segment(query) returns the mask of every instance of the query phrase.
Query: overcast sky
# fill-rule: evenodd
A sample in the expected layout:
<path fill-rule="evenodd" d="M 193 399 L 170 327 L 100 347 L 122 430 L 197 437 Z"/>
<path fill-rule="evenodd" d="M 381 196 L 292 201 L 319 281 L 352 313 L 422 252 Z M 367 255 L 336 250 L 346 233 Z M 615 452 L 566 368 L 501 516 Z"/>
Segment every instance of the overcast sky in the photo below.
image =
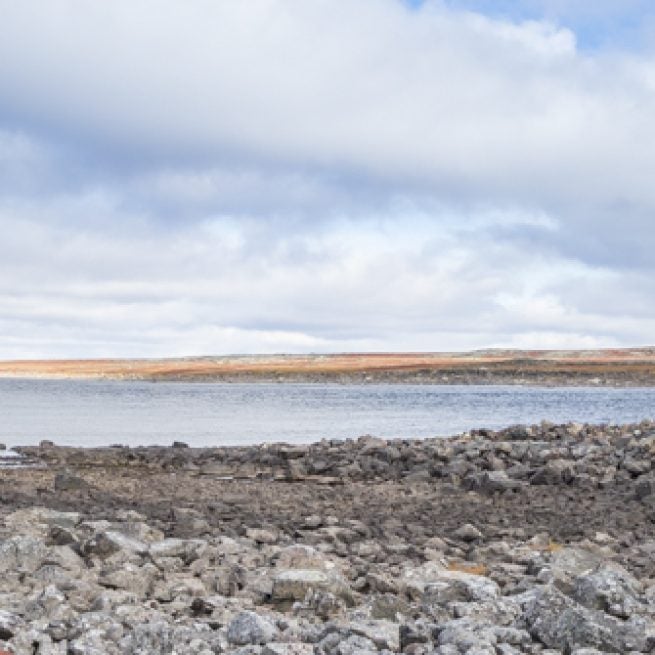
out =
<path fill-rule="evenodd" d="M 653 0 L 425 0 L 92 0 L 0 0 L 0 358 L 185 355 L 237 353 L 409 350 L 458 350 L 497 346 L 539 348 L 647 345 L 655 342 L 655 10 Z"/>

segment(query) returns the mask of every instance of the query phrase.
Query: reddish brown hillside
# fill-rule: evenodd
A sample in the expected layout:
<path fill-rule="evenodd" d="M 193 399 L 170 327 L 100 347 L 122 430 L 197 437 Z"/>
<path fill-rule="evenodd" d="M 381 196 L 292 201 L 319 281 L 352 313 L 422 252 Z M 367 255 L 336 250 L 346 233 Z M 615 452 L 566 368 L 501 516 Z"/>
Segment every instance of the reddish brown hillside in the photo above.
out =
<path fill-rule="evenodd" d="M 454 382 L 490 382 L 585 383 L 648 384 L 655 383 L 655 348 L 583 351 L 534 351 L 494 350 L 463 353 L 406 353 L 311 355 L 239 356 L 131 360 L 121 359 L 73 360 L 32 360 L 0 362 L 0 376 L 134 379 L 157 380 L 201 380 L 214 379 L 237 380 L 336 380 Z"/>

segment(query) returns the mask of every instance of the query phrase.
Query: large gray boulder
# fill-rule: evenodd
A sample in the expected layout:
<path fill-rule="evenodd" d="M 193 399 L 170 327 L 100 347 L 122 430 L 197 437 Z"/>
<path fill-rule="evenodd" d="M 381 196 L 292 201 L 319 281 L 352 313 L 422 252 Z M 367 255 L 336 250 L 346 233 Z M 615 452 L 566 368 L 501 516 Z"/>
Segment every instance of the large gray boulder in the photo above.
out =
<path fill-rule="evenodd" d="M 55 491 L 63 492 L 83 490 L 87 490 L 90 489 L 90 485 L 85 479 L 75 475 L 70 470 L 65 470 L 56 474 L 54 481 L 54 487 Z"/>
<path fill-rule="evenodd" d="M 244 611 L 237 615 L 228 625 L 227 638 L 230 643 L 236 645 L 261 645 L 275 641 L 278 631 L 275 625 L 269 620 L 263 616 L 251 611 Z"/>
<path fill-rule="evenodd" d="M 119 566 L 103 569 L 98 578 L 98 584 L 106 588 L 122 590 L 133 593 L 140 599 L 145 599 L 152 588 L 155 579 L 158 573 L 158 569 L 153 565 L 149 563 L 142 567 L 129 563 L 124 563 Z"/>
<path fill-rule="evenodd" d="M 117 531 L 108 530 L 100 532 L 85 542 L 83 546 L 83 550 L 86 555 L 97 557 L 101 559 L 108 558 L 119 553 L 128 556 L 134 555 L 141 556 L 145 555 L 148 551 L 148 545 L 138 540 L 125 535 Z"/>
<path fill-rule="evenodd" d="M 553 586 L 548 586 L 538 592 L 524 614 L 524 620 L 532 636 L 547 646 L 565 652 L 570 652 L 576 648 L 593 647 L 606 652 L 624 653 L 632 651 L 649 652 L 655 645 L 655 626 L 643 619 L 634 618 L 628 621 L 621 621 L 603 612 L 586 608 L 562 593 Z"/>
<path fill-rule="evenodd" d="M 349 624 L 348 628 L 353 634 L 362 636 L 372 641 L 378 649 L 386 649 L 396 651 L 400 650 L 400 624 L 385 620 L 369 620 L 357 620 Z"/>
<path fill-rule="evenodd" d="M 207 548 L 207 541 L 200 539 L 190 539 L 169 538 L 150 544 L 149 553 L 155 563 L 159 558 L 165 558 L 176 557 L 182 559 L 187 565 L 201 557 Z"/>
<path fill-rule="evenodd" d="M 193 626 L 174 625 L 162 618 L 136 625 L 131 634 L 119 642 L 121 655 L 170 655 L 174 652 L 178 655 L 210 655 L 222 651 L 219 644 L 218 633 L 205 625 L 197 624 Z"/>
<path fill-rule="evenodd" d="M 32 507 L 14 511 L 4 518 L 4 524 L 12 533 L 44 539 L 47 538 L 52 528 L 58 528 L 70 530 L 79 524 L 82 516 L 76 512 L 62 512 L 42 507 Z"/>
<path fill-rule="evenodd" d="M 512 478 L 503 470 L 485 471 L 478 473 L 474 473 L 467 476 L 463 482 L 464 488 L 484 494 L 492 494 L 497 492 L 512 491 L 516 490 L 526 485 L 527 483 Z"/>
<path fill-rule="evenodd" d="M 486 621 L 480 621 L 466 617 L 450 620 L 442 625 L 438 637 L 438 645 L 442 647 L 449 646 L 457 648 L 460 653 L 476 652 L 495 653 L 495 646 L 498 637 L 493 633 L 492 626 Z"/>
<path fill-rule="evenodd" d="M 601 553 L 595 552 L 586 548 L 576 547 L 567 547 L 556 551 L 552 554 L 549 568 L 551 572 L 553 580 L 556 581 L 558 588 L 568 593 L 572 592 L 575 584 L 575 580 L 580 576 L 588 574 L 605 562 L 605 557 Z"/>
<path fill-rule="evenodd" d="M 348 603 L 352 602 L 352 592 L 345 580 L 335 573 L 326 573 L 322 571 L 311 569 L 292 569 L 275 574 L 273 581 L 272 596 L 275 601 L 297 601 L 304 600 L 308 592 L 321 591 L 331 592 L 336 597 L 341 598 Z"/>
<path fill-rule="evenodd" d="M 443 570 L 424 587 L 423 602 L 428 605 L 447 605 L 453 602 L 482 602 L 495 600 L 501 594 L 497 583 L 483 576 L 456 571 Z"/>
<path fill-rule="evenodd" d="M 625 620 L 645 606 L 640 600 L 641 584 L 622 567 L 615 563 L 608 562 L 601 565 L 590 573 L 578 577 L 575 582 L 573 596 L 579 603 L 588 608 L 601 610 Z"/>
<path fill-rule="evenodd" d="M 23 620 L 16 614 L 4 610 L 0 610 L 0 640 L 10 640 L 23 624 Z"/>
<path fill-rule="evenodd" d="M 42 540 L 29 536 L 14 536 L 0 543 L 0 574 L 9 572 L 14 573 L 18 572 L 27 573 L 32 573 L 41 567 L 48 553 L 48 549 Z"/>
<path fill-rule="evenodd" d="M 549 461 L 537 470 L 530 479 L 531 484 L 536 485 L 558 485 L 563 483 L 570 484 L 574 480 L 575 476 L 573 464 L 569 461 L 564 459 L 555 459 Z"/>
<path fill-rule="evenodd" d="M 334 649 L 321 649 L 319 644 L 318 653 L 334 653 L 334 655 L 377 655 L 378 650 L 373 641 L 363 636 L 352 634 L 339 642 Z"/>

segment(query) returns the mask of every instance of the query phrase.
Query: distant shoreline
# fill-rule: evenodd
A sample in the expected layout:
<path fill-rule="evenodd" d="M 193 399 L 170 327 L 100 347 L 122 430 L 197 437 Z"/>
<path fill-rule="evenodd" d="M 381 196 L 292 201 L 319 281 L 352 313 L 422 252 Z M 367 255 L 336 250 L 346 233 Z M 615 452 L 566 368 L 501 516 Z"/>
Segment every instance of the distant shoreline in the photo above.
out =
<path fill-rule="evenodd" d="M 220 382 L 373 383 L 529 385 L 544 386 L 655 386 L 655 348 L 551 351 L 490 350 L 461 353 L 372 353 L 313 355 L 249 355 L 152 359 L 38 360 L 0 361 L 0 378 L 71 379 L 89 379 L 185 382 Z"/>

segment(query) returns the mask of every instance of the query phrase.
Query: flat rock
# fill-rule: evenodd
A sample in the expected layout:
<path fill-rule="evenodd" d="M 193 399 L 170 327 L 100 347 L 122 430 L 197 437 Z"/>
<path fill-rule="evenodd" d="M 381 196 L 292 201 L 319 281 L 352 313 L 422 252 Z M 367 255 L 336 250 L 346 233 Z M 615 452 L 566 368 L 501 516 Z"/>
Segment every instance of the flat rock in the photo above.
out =
<path fill-rule="evenodd" d="M 300 569 L 283 571 L 275 575 L 273 582 L 272 595 L 275 600 L 303 600 L 308 591 L 316 589 L 327 590 L 331 587 L 331 582 L 329 576 L 322 571 L 309 569 L 305 570 Z"/>
<path fill-rule="evenodd" d="M 83 549 L 86 555 L 89 555 L 103 559 L 110 557 L 118 553 L 131 554 L 142 556 L 148 553 L 149 549 L 148 545 L 143 542 L 125 535 L 119 532 L 110 530 L 98 533 L 84 544 Z"/>
<path fill-rule="evenodd" d="M 453 602 L 482 602 L 494 600 L 500 596 L 500 590 L 497 583 L 483 576 L 469 574 L 462 572 L 445 570 L 435 576 L 430 582 L 425 585 L 423 597 L 423 603 L 429 604 L 448 605 Z"/>
<path fill-rule="evenodd" d="M 14 536 L 0 543 L 0 573 L 19 572 L 23 572 L 32 573 L 41 567 L 49 551 L 47 547 L 42 540 L 29 536 Z"/>
<path fill-rule="evenodd" d="M 55 491 L 67 491 L 86 490 L 90 488 L 89 482 L 79 476 L 75 475 L 69 471 L 63 471 L 56 474 L 54 481 L 54 487 Z"/>
<path fill-rule="evenodd" d="M 268 642 L 262 650 L 262 655 L 314 655 L 314 649 L 312 644 L 297 642 L 290 643 L 282 642 Z"/>

